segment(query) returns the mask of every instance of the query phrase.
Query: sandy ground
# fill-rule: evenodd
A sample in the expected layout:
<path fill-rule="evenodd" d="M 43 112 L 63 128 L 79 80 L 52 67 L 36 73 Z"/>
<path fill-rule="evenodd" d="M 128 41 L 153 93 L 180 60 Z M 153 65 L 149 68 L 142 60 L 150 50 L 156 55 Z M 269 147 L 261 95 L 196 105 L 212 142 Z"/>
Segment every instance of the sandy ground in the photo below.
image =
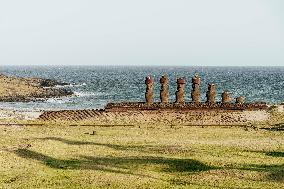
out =
<path fill-rule="evenodd" d="M 37 111 L 28 111 L 14 110 L 10 110 L 0 109 L 0 119 L 5 119 L 22 120 L 34 120 L 38 118 L 42 113 L 43 112 Z"/>
<path fill-rule="evenodd" d="M 284 111 L 284 105 L 279 105 L 277 106 L 278 112 L 279 112 L 283 113 Z"/>

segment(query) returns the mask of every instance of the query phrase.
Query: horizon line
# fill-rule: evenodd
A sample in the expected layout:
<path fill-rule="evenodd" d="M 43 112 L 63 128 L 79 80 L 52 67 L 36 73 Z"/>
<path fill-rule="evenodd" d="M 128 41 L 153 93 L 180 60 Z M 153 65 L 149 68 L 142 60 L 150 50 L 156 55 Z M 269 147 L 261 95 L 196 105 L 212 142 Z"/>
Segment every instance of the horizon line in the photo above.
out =
<path fill-rule="evenodd" d="M 58 66 L 71 67 L 93 67 L 284 67 L 284 65 L 97 65 L 87 64 L 81 65 L 77 64 L 73 65 L 64 64 L 54 65 L 56 64 L 44 65 L 27 65 L 29 64 L 23 65 L 17 65 L 19 64 L 11 65 L 7 65 L 3 64 L 5 65 L 0 65 L 0 67 L 15 67 L 28 66 L 41 67 L 45 67 L 49 66 L 54 67 Z"/>

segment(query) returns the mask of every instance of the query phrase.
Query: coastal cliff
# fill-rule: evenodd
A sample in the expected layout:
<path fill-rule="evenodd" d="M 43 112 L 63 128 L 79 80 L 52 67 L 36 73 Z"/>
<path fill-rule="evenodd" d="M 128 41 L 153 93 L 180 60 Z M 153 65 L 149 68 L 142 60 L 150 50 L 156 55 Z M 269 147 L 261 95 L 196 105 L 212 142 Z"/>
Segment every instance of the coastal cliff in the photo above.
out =
<path fill-rule="evenodd" d="M 43 100 L 47 98 L 67 96 L 71 95 L 74 93 L 72 91 L 62 88 L 55 88 L 56 85 L 65 85 L 68 83 L 64 83 L 49 79 L 35 78 L 27 78 L 15 77 L 7 76 L 0 74 L 0 101 L 5 102 L 23 102 Z"/>

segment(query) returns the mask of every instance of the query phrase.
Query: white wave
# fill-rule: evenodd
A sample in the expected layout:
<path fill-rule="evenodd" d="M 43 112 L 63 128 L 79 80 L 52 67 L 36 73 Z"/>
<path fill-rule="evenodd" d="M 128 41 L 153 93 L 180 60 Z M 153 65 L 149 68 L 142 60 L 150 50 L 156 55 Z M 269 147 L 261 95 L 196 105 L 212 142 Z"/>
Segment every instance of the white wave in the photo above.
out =
<path fill-rule="evenodd" d="M 100 96 L 105 95 L 105 93 L 99 92 L 74 92 L 74 95 L 78 97 L 82 97 L 95 96 Z"/>
<path fill-rule="evenodd" d="M 78 84 L 75 83 L 67 85 L 70 87 L 77 87 L 86 86 L 87 84 L 86 83 Z"/>
<path fill-rule="evenodd" d="M 45 102 L 55 104 L 63 104 L 69 101 L 68 100 L 67 98 L 50 98 Z"/>
<path fill-rule="evenodd" d="M 85 83 L 80 84 L 72 83 L 73 84 L 65 85 L 57 85 L 54 87 L 59 88 L 73 87 L 78 87 L 87 86 L 87 84 Z"/>

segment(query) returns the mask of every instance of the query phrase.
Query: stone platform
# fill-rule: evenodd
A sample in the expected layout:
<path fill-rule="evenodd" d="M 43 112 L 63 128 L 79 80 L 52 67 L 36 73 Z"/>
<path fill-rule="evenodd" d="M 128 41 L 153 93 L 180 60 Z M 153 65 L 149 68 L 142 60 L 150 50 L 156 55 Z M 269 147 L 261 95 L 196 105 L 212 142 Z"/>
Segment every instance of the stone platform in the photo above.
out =
<path fill-rule="evenodd" d="M 184 103 L 180 104 L 176 103 L 154 103 L 151 105 L 144 103 L 131 103 L 111 103 L 107 104 L 106 108 L 102 110 L 96 110 L 92 109 L 86 110 L 72 110 L 50 111 L 44 112 L 39 118 L 40 120 L 47 121 L 70 121 L 74 122 L 81 121 L 90 121 L 97 124 L 133 124 L 137 125 L 144 124 L 151 125 L 155 124 L 166 125 L 244 125 L 256 121 L 263 121 L 269 119 L 269 113 L 267 112 L 268 106 L 262 103 L 256 104 L 227 104 L 217 103 L 213 104 L 203 103 Z"/>
<path fill-rule="evenodd" d="M 256 103 L 244 103 L 240 104 L 230 103 L 220 103 L 222 102 L 215 103 L 197 102 L 171 103 L 161 103 L 157 102 L 149 104 L 148 104 L 144 102 L 123 102 L 121 103 L 108 103 L 105 108 L 105 111 L 129 111 L 150 110 L 177 110 L 181 111 L 186 110 L 240 110 L 264 110 L 268 109 L 268 108 L 267 104 L 262 102 Z"/>

